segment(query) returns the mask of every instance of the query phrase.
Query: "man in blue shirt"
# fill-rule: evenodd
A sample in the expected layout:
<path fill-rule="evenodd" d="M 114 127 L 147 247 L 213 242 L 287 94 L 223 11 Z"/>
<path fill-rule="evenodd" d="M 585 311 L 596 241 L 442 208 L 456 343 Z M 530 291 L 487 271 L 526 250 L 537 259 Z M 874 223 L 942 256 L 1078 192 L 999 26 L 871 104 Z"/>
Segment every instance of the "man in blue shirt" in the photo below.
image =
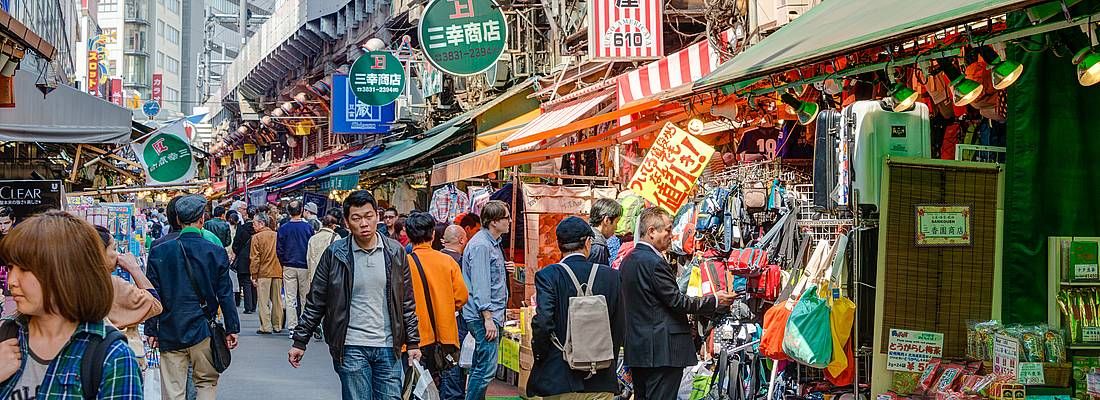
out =
<path fill-rule="evenodd" d="M 466 400 L 480 400 L 484 398 L 487 387 L 495 375 L 498 357 L 499 331 L 504 322 L 508 292 L 507 269 L 511 267 L 511 262 L 506 261 L 500 245 L 502 236 L 510 231 L 511 223 L 511 216 L 507 205 L 501 201 L 491 200 L 484 205 L 481 212 L 481 217 L 483 229 L 474 235 L 465 248 L 462 259 L 463 276 L 470 293 L 469 300 L 461 312 L 469 330 L 477 342 L 473 363 L 470 370 Z"/>
<path fill-rule="evenodd" d="M 276 254 L 283 267 L 283 281 L 285 294 L 286 320 L 286 325 L 290 330 L 297 326 L 300 312 L 299 305 L 304 304 L 310 288 L 307 259 L 308 242 L 314 233 L 312 226 L 302 216 L 303 210 L 301 201 L 293 201 L 286 207 L 290 216 L 290 220 L 279 227 L 277 233 Z"/>

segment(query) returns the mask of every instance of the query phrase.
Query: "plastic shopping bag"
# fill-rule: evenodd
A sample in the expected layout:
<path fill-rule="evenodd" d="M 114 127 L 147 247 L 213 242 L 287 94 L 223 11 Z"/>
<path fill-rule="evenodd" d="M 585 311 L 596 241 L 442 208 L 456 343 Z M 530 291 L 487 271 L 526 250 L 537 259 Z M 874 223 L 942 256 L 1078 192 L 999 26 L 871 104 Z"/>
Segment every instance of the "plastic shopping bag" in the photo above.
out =
<path fill-rule="evenodd" d="M 678 392 L 677 400 L 687 400 L 694 399 L 701 381 L 703 386 L 709 387 L 711 373 L 706 367 L 704 362 L 700 362 L 695 366 L 685 368 L 681 381 Z"/>
<path fill-rule="evenodd" d="M 430 373 L 418 362 L 415 362 L 415 368 L 423 379 L 419 379 L 413 391 L 414 398 L 420 400 L 439 400 L 440 398 L 439 394 Z"/>
<path fill-rule="evenodd" d="M 476 340 L 472 335 L 468 333 L 463 340 L 460 351 L 460 355 L 459 366 L 463 368 L 469 368 L 473 365 L 473 360 L 476 347 Z"/>
<path fill-rule="evenodd" d="M 828 298 L 821 295 L 818 287 L 812 285 L 803 295 L 790 314 L 786 327 L 783 343 L 783 350 L 786 355 L 797 362 L 817 368 L 826 368 L 832 360 L 833 352 L 829 302 Z"/>

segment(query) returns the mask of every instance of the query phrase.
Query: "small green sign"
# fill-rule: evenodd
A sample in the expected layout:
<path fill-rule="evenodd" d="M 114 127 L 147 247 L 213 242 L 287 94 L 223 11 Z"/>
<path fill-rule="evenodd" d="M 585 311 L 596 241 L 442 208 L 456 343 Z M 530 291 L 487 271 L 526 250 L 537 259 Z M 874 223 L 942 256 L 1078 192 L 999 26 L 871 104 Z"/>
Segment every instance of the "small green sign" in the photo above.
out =
<path fill-rule="evenodd" d="M 353 64 L 349 73 L 349 83 L 353 93 L 363 103 L 373 106 L 381 106 L 391 104 L 404 92 L 406 81 L 405 72 L 401 63 L 392 53 L 385 51 L 371 51 L 359 57 Z"/>
<path fill-rule="evenodd" d="M 461 76 L 468 76 L 483 72 L 495 64 L 504 51 L 508 34 L 506 21 L 500 7 L 491 0 L 433 0 L 426 8 L 419 27 L 419 35 L 424 52 L 431 64 L 446 73 Z"/>

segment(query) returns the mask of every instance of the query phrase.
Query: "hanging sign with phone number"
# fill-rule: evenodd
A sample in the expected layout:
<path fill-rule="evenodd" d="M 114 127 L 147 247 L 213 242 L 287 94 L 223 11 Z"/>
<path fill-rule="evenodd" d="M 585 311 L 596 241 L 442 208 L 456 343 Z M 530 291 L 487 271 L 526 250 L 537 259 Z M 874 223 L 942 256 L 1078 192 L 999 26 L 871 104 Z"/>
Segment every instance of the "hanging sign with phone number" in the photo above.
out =
<path fill-rule="evenodd" d="M 442 71 L 451 75 L 466 76 L 480 73 L 493 66 L 504 51 L 508 35 L 508 28 L 502 10 L 491 0 L 434 0 L 427 6 L 419 27 L 419 33 L 424 54 L 431 64 Z"/>

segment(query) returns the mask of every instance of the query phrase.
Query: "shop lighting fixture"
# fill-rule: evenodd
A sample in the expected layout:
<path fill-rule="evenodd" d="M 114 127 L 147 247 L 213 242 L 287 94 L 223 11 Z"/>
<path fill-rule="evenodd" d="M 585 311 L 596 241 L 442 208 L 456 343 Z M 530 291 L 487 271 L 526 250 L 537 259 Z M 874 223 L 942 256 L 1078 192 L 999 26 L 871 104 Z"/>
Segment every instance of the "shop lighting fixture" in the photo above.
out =
<path fill-rule="evenodd" d="M 1012 85 L 1022 75 L 1023 69 L 1023 65 L 1013 60 L 1001 59 L 996 51 L 991 46 L 981 46 L 978 51 L 989 67 L 986 68 L 991 71 L 992 79 L 994 88 L 998 90 L 1003 90 Z"/>
<path fill-rule="evenodd" d="M 958 107 L 963 107 L 968 105 L 981 96 L 983 92 L 983 86 L 977 82 L 968 78 L 960 72 L 953 62 L 947 59 L 940 59 L 939 64 L 941 69 L 947 76 L 951 83 L 953 104 Z"/>
<path fill-rule="evenodd" d="M 14 76 L 16 69 L 20 63 L 21 59 L 16 57 L 5 54 L 0 54 L 0 76 L 6 77 L 10 77 Z"/>
<path fill-rule="evenodd" d="M 1100 53 L 1094 47 L 1087 47 L 1080 50 L 1073 58 L 1073 62 L 1077 67 L 1077 74 L 1079 83 L 1084 86 L 1091 86 L 1100 83 Z"/>
<path fill-rule="evenodd" d="M 910 110 L 919 98 L 919 93 L 913 89 L 898 81 L 894 86 L 890 93 L 890 96 L 894 101 L 893 111 L 898 112 L 905 112 Z"/>
<path fill-rule="evenodd" d="M 797 116 L 798 120 L 801 125 L 807 125 L 815 120 L 820 110 L 820 106 L 813 102 L 799 100 L 793 95 L 789 93 L 783 93 L 781 97 L 782 102 L 786 104 L 792 108 Z"/>

